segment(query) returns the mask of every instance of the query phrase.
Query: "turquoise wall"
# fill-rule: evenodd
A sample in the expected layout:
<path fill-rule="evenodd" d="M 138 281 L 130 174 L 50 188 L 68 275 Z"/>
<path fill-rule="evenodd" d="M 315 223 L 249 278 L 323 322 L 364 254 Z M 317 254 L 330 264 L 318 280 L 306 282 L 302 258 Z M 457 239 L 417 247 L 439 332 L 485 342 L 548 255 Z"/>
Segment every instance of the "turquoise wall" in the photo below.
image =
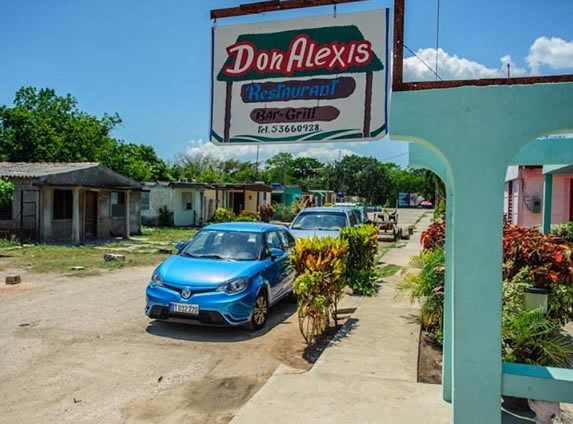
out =
<path fill-rule="evenodd" d="M 500 403 L 502 382 L 500 342 L 501 336 L 501 288 L 503 193 L 506 168 L 525 145 L 543 135 L 553 133 L 573 133 L 573 83 L 514 86 L 463 87 L 447 89 L 403 92 L 394 92 L 392 96 L 390 122 L 391 139 L 409 141 L 425 145 L 437 161 L 440 172 L 447 185 L 449 198 L 447 251 L 450 255 L 446 300 L 451 318 L 448 322 L 451 348 L 446 347 L 451 363 L 451 389 L 451 393 L 453 421 L 461 423 L 501 423 Z M 541 163 L 557 163 L 546 160 L 553 154 L 541 144 L 530 153 Z M 567 152 L 573 150 L 572 144 L 562 144 Z"/>

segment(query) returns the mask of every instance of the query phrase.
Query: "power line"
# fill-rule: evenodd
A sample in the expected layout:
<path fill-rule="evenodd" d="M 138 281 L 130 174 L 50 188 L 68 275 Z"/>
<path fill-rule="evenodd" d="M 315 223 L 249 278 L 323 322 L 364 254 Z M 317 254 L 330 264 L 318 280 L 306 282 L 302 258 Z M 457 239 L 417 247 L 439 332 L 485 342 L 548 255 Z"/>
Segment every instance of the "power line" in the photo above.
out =
<path fill-rule="evenodd" d="M 438 78 L 438 61 L 439 43 L 439 39 L 440 19 L 440 0 L 437 0 L 437 14 L 436 35 L 436 50 L 435 69 L 435 73 Z"/>
<path fill-rule="evenodd" d="M 403 153 L 389 157 L 385 158 L 383 158 L 377 159 L 382 162 L 383 161 L 387 161 L 404 156 L 408 155 L 409 153 L 407 152 L 405 153 Z"/>
<path fill-rule="evenodd" d="M 430 66 L 414 52 L 404 43 L 403 46 L 415 57 L 429 70 L 435 75 L 437 79 L 442 80 L 443 80 L 434 69 Z"/>

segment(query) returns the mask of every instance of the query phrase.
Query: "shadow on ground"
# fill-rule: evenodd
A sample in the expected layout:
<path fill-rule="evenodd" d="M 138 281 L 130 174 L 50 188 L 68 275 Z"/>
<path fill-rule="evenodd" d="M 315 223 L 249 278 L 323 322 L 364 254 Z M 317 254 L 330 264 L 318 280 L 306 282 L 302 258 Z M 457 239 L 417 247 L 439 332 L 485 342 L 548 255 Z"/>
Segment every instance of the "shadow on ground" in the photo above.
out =
<path fill-rule="evenodd" d="M 352 330 L 358 326 L 358 319 L 354 318 L 349 318 L 344 324 L 330 327 L 321 335 L 316 338 L 315 342 L 305 348 L 303 352 L 303 358 L 313 365 L 316 362 L 324 350 L 331 344 L 335 345 L 342 342 L 344 338 L 346 338 Z"/>
<path fill-rule="evenodd" d="M 262 330 L 256 331 L 249 331 L 241 327 L 220 327 L 200 325 L 178 321 L 168 321 L 154 320 L 150 322 L 146 330 L 151 335 L 182 340 L 218 343 L 238 342 L 252 339 L 263 336 L 278 325 L 294 325 L 286 321 L 296 312 L 296 305 L 285 300 L 276 305 L 271 310 L 266 325 Z"/>

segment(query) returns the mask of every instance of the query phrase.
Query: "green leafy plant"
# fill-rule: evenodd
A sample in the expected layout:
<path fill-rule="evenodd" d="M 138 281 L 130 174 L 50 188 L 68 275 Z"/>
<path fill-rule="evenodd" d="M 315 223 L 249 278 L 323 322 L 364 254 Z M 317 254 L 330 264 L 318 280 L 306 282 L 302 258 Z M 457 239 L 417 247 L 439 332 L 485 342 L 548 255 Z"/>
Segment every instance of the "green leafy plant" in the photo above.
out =
<path fill-rule="evenodd" d="M 294 208 L 290 205 L 285 205 L 281 203 L 274 203 L 272 207 L 273 207 L 273 214 L 272 219 L 277 221 L 288 222 L 292 221 L 296 215 Z"/>
<path fill-rule="evenodd" d="M 235 218 L 234 212 L 230 210 L 225 208 L 217 208 L 214 213 L 210 221 L 214 223 L 222 222 L 226 222 L 233 221 Z"/>
<path fill-rule="evenodd" d="M 362 225 L 358 227 L 345 227 L 341 229 L 340 234 L 341 239 L 347 241 L 349 246 L 347 266 L 345 273 L 345 277 L 348 285 L 352 290 L 354 294 L 372 296 L 375 292 L 375 286 L 376 274 L 374 265 L 378 246 L 378 228 L 373 225 Z"/>
<path fill-rule="evenodd" d="M 239 216 L 233 218 L 234 221 L 249 222 L 258 222 L 259 218 L 257 214 L 257 213 L 251 211 L 245 210 L 243 210 Z"/>
<path fill-rule="evenodd" d="M 162 227 L 170 226 L 173 225 L 173 212 L 170 211 L 166 205 L 164 205 L 159 208 L 158 221 L 158 225 Z"/>
<path fill-rule="evenodd" d="M 440 197 L 437 203 L 433 213 L 433 221 L 437 222 L 442 221 L 443 221 L 446 213 L 446 198 L 444 197 Z"/>
<path fill-rule="evenodd" d="M 443 332 L 444 292 L 445 256 L 444 249 L 439 247 L 432 250 L 428 250 L 423 252 L 418 260 L 422 262 L 422 266 L 419 272 L 412 272 L 407 274 L 397 287 L 399 294 L 408 293 L 412 302 L 417 301 L 421 303 L 420 320 L 422 328 L 435 336 L 437 342 L 442 344 Z"/>
<path fill-rule="evenodd" d="M 14 191 L 15 187 L 13 183 L 3 178 L 0 178 L 0 205 L 11 204 L 14 195 Z"/>
<path fill-rule="evenodd" d="M 573 343 L 570 338 L 563 334 L 558 323 L 550 319 L 540 310 L 511 312 L 507 308 L 503 313 L 502 326 L 502 356 L 504 361 L 544 366 L 563 367 L 570 367 L 573 353 Z"/>
<path fill-rule="evenodd" d="M 298 305 L 297 312 L 300 332 L 309 345 L 321 334 L 326 330 L 332 318 L 337 323 L 338 304 L 346 284 L 344 273 L 347 259 L 348 243 L 340 239 L 329 237 L 319 239 L 315 238 L 298 239 L 290 257 L 296 276 L 293 286 L 293 290 L 297 297 Z"/>
<path fill-rule="evenodd" d="M 573 244 L 573 222 L 569 222 L 564 224 L 554 225 L 551 228 L 551 233 L 556 237 L 560 239 L 566 243 Z"/>

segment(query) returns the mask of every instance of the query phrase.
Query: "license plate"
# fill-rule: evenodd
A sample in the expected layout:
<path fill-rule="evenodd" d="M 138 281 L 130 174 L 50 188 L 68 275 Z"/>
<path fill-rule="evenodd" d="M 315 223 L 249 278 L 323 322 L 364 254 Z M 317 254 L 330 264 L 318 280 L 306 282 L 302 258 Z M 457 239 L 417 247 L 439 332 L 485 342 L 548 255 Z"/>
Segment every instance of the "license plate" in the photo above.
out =
<path fill-rule="evenodd" d="M 171 312 L 182 313 L 192 315 L 198 315 L 199 313 L 199 305 L 187 304 L 171 303 L 170 306 L 170 310 Z"/>

